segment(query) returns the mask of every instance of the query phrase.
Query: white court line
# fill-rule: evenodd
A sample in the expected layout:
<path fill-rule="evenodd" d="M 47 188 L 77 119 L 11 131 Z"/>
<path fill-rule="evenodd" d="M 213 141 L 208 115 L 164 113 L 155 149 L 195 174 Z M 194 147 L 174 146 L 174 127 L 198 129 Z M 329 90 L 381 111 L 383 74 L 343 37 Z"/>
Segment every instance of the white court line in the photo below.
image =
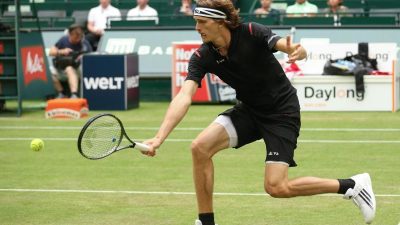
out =
<path fill-rule="evenodd" d="M 132 191 L 100 190 L 76 190 L 54 189 L 0 189 L 0 192 L 34 192 L 57 193 L 90 193 L 113 194 L 132 194 L 155 195 L 195 195 L 195 192 L 176 192 L 154 191 Z M 217 192 L 213 195 L 222 196 L 270 196 L 265 193 L 233 193 L 221 192 Z M 400 194 L 375 194 L 375 196 L 380 197 L 400 197 Z M 326 197 L 337 197 L 341 195 L 336 194 L 321 194 L 315 196 Z"/>
<path fill-rule="evenodd" d="M 366 144 L 364 143 L 372 144 L 400 144 L 400 140 L 298 140 L 298 143 L 319 143 L 346 144 L 344 143 L 353 144 Z M 0 137 L 0 141 L 31 141 L 31 140 L 36 138 L 40 138 L 40 137 L 26 137 L 22 138 L 14 137 Z M 45 141 L 77 141 L 77 138 L 61 138 L 55 137 L 57 138 L 41 138 L 41 139 Z M 193 139 L 166 139 L 167 142 L 189 142 L 193 141 Z M 144 139 L 134 139 L 137 141 L 144 141 Z M 264 142 L 261 140 L 259 140 L 255 142 Z"/>
<path fill-rule="evenodd" d="M 330 132 L 328 131 L 349 132 L 400 132 L 400 128 L 301 128 L 301 131 L 325 131 Z M 73 126 L 0 126 L 0 130 L 79 130 L 83 127 Z M 160 127 L 125 127 L 126 130 L 147 130 L 151 131 L 158 130 Z M 205 129 L 205 127 L 199 127 L 183 128 L 178 127 L 173 130 L 186 131 L 199 131 Z"/>

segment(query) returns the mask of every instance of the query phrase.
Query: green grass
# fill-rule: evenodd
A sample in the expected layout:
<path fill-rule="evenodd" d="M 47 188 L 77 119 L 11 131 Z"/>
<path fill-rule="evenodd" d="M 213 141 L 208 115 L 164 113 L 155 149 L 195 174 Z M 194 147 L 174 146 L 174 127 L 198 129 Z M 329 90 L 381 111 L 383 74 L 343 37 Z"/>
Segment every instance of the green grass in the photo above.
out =
<path fill-rule="evenodd" d="M 182 142 L 166 141 L 155 158 L 148 158 L 135 151 L 123 151 L 103 160 L 93 161 L 84 159 L 77 151 L 76 140 L 80 128 L 88 119 L 74 120 L 46 120 L 42 110 L 32 110 L 24 113 L 21 118 L 5 117 L 0 119 L 0 189 L 90 190 L 165 192 L 193 192 L 190 146 L 191 141 L 201 130 L 176 130 L 171 134 L 170 139 L 188 139 Z M 0 224 L 14 225 L 35 224 L 90 224 L 181 225 L 192 224 L 197 215 L 195 196 L 191 194 L 185 195 L 163 194 L 111 193 L 51 192 L 20 192 L 2 190 L 0 194 Z M 397 195 L 393 197 L 377 196 L 378 207 L 375 225 L 397 225 L 400 221 L 400 143 L 320 143 L 303 141 L 322 140 L 400 140 L 400 131 L 315 131 L 306 129 L 301 132 L 300 140 L 295 158 L 299 166 L 290 170 L 290 177 L 307 176 L 315 176 L 335 178 L 343 178 L 366 171 L 372 175 L 376 195 Z M 349 201 L 342 200 L 340 196 L 327 196 L 299 197 L 291 199 L 276 199 L 266 196 L 219 195 L 214 197 L 216 220 L 220 225 L 312 225 L 363 224 L 362 216 L 356 207 Z M 239 150 L 225 150 L 214 157 L 215 167 L 215 191 L 222 193 L 263 193 L 263 187 L 265 148 L 261 141 L 246 146 Z M 379 112 L 363 113 L 302 113 L 302 128 L 400 128 L 400 114 Z M 141 108 L 133 110 L 112 112 L 122 119 L 126 127 L 157 127 L 163 118 L 168 103 L 141 103 Z M 217 114 L 230 106 L 211 105 L 207 106 L 193 105 L 179 128 L 201 128 L 207 126 Z M 45 139 L 45 150 L 35 153 L 29 149 L 30 138 L 37 138 Z M 128 129 L 129 135 L 137 139 L 151 138 L 156 130 L 136 130 Z M 68 138 L 64 140 L 52 140 L 47 138 Z M 58 127 L 71 127 L 71 129 L 55 129 Z M 7 138 L 22 138 L 13 141 Z M 54 127 L 54 129 L 43 129 L 43 127 Z M 99 113 L 92 111 L 91 116 Z M 6 127 L 17 127 L 12 130 Z"/>

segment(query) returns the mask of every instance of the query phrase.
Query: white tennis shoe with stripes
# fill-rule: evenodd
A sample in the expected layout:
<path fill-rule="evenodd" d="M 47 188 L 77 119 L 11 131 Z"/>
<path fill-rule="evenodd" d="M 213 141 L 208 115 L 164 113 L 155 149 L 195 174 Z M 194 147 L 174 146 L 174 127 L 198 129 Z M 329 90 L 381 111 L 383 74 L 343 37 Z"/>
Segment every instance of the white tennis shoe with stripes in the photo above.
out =
<path fill-rule="evenodd" d="M 195 222 L 195 225 L 202 225 L 202 222 L 201 221 L 197 219 Z M 216 223 L 215 225 L 217 225 Z"/>
<path fill-rule="evenodd" d="M 352 199 L 355 205 L 360 209 L 366 223 L 369 224 L 372 222 L 375 216 L 376 209 L 376 205 L 375 196 L 372 189 L 371 179 L 368 173 L 359 174 L 351 177 L 355 182 L 355 185 L 353 189 L 352 188 L 348 189 L 344 196 L 345 199 Z"/>

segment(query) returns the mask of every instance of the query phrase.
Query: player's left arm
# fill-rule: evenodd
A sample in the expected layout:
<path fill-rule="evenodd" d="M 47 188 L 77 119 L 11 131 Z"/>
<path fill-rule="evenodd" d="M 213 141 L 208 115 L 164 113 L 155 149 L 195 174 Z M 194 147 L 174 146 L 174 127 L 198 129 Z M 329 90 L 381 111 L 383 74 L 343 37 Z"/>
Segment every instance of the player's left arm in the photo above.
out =
<path fill-rule="evenodd" d="M 274 48 L 279 51 L 283 52 L 287 54 L 289 58 L 288 63 L 294 63 L 295 61 L 304 59 L 307 57 L 307 53 L 305 49 L 298 43 L 292 43 L 291 41 L 291 37 L 289 36 L 285 37 L 287 38 L 282 38 L 277 41 Z"/>

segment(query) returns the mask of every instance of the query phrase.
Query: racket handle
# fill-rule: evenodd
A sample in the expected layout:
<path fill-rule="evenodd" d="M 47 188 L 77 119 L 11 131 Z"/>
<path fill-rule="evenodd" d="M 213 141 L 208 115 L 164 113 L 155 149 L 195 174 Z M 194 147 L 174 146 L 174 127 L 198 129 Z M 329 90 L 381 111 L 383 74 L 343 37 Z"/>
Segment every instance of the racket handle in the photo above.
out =
<path fill-rule="evenodd" d="M 142 151 L 146 151 L 146 152 L 150 150 L 149 146 L 145 144 L 141 143 L 135 142 L 135 148 L 136 148 Z"/>

